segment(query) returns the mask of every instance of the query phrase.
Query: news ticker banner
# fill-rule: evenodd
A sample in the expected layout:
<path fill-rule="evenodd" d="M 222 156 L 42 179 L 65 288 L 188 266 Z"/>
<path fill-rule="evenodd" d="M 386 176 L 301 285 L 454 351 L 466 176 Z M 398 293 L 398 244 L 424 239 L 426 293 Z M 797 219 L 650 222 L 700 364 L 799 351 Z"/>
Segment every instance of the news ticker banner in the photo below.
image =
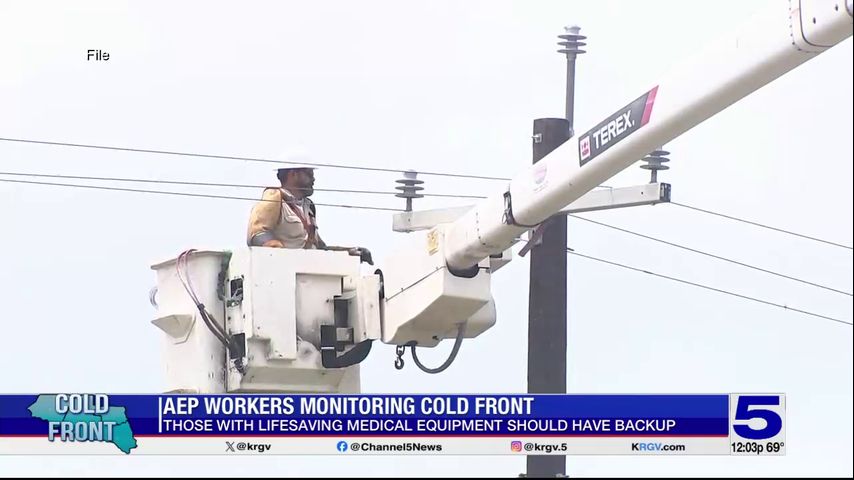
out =
<path fill-rule="evenodd" d="M 34 395 L 0 395 L 0 455 L 52 454 L 181 455 L 185 454 L 368 455 L 785 455 L 785 394 L 653 395 L 126 395 L 53 393 Z"/>

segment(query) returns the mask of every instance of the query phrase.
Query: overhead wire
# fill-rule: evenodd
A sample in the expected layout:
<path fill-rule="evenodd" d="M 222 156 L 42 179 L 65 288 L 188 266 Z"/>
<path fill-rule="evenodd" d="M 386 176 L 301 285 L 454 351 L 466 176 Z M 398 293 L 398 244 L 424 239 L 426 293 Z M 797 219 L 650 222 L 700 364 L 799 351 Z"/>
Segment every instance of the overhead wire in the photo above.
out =
<path fill-rule="evenodd" d="M 88 185 L 33 181 L 6 179 L 0 179 L 0 182 L 7 183 L 65 187 L 115 191 L 149 194 L 154 194 L 203 198 L 251 201 L 255 202 L 266 201 L 275 201 L 256 198 L 221 195 L 203 194 L 194 193 L 140 189 L 133 189 L 129 188 Z M 348 208 L 369 210 L 398 212 L 403 210 L 393 208 L 346 204 L 324 203 L 316 203 L 314 205 L 337 208 Z"/>
<path fill-rule="evenodd" d="M 0 141 L 45 145 L 69 147 L 117 151 L 193 157 L 243 161 L 274 164 L 298 164 L 323 167 L 378 172 L 402 173 L 403 169 L 397 169 L 348 165 L 341 164 L 310 162 L 299 162 L 264 158 L 207 154 L 188 152 L 136 148 L 89 144 L 38 140 L 15 138 L 0 137 Z M 449 173 L 445 172 L 425 171 L 416 172 L 422 175 L 486 180 L 509 181 L 510 178 L 493 176 Z"/>
<path fill-rule="evenodd" d="M 573 218 L 684 250 L 775 276 L 848 296 L 853 294 L 838 289 L 735 260 L 630 230 L 576 215 L 570 214 Z M 180 181 L 110 177 L 101 177 L 74 175 L 34 174 L 22 172 L 0 172 L 0 175 L 43 177 L 81 180 L 102 181 L 134 182 L 160 184 L 227 187 L 266 188 L 260 185 Z M 20 183 L 42 185 L 86 188 L 132 192 L 220 199 L 252 201 L 268 201 L 262 199 L 221 195 L 201 194 L 185 192 L 178 192 L 86 185 L 0 179 L 0 182 Z M 340 208 L 350 208 L 398 212 L 402 210 L 390 208 L 344 204 L 331 204 L 320 203 L 316 205 Z M 386 192 L 363 190 L 327 189 L 322 191 L 358 193 L 394 194 L 394 192 Z M 457 197 L 449 194 L 448 197 Z"/>
<path fill-rule="evenodd" d="M 107 150 L 150 154 L 183 156 L 201 158 L 208 158 L 272 164 L 297 164 L 331 168 L 345 169 L 378 172 L 401 173 L 407 169 L 398 169 L 340 164 L 282 160 L 265 158 L 208 154 L 165 150 L 113 146 L 82 143 L 75 143 L 4 137 L 0 137 L 0 141 L 41 145 Z M 417 173 L 421 175 L 496 181 L 512 181 L 511 177 L 504 177 L 418 170 Z M 612 189 L 607 185 L 600 185 L 594 188 Z"/>
<path fill-rule="evenodd" d="M 291 164 L 298 163 L 314 166 L 367 171 L 400 173 L 402 169 L 380 168 L 328 163 L 306 162 L 300 162 L 250 157 L 206 154 L 186 152 L 113 146 L 16 138 L 0 137 L 0 141 L 44 145 L 107 150 L 166 155 L 173 155 L 202 158 L 209 158 L 278 164 Z M 811 236 L 745 219 L 677 202 L 668 202 L 680 207 L 740 222 L 794 236 L 830 245 L 849 250 L 854 250 L 854 247 Z M 491 176 L 449 173 L 448 172 L 418 171 L 419 174 L 434 176 L 488 180 L 511 181 L 511 178 Z M 613 188 L 606 185 L 601 185 L 596 188 Z"/>
<path fill-rule="evenodd" d="M 848 325 L 853 323 L 842 320 L 772 302 L 725 290 L 653 272 L 643 269 L 579 253 L 567 248 L 568 253 L 573 255 L 643 273 L 696 287 L 705 289 L 772 306 Z M 101 186 L 28 181 L 22 180 L 0 179 L 0 182 L 20 184 L 29 184 L 78 188 L 84 188 L 113 191 L 119 191 L 152 194 L 174 195 L 195 197 L 225 199 L 257 201 L 260 199 L 216 195 L 198 194 L 183 192 L 173 192 Z M 316 204 L 321 206 L 361 209 L 393 211 L 401 211 L 398 209 L 354 205 L 332 204 Z"/>
<path fill-rule="evenodd" d="M 837 293 L 851 297 L 852 293 L 847 292 L 799 278 L 777 272 L 735 260 L 679 244 L 612 225 L 576 215 L 570 214 L 569 216 L 573 218 L 632 235 L 673 247 L 733 264 L 797 282 Z"/>
<path fill-rule="evenodd" d="M 567 248 L 567 252 L 572 255 L 623 268 L 680 283 L 716 292 L 759 303 L 776 307 L 814 317 L 850 326 L 854 324 L 840 319 L 827 316 L 781 304 L 776 303 L 750 296 L 682 279 L 661 274 L 644 269 L 584 254 L 577 252 L 570 248 Z"/>
<path fill-rule="evenodd" d="M 149 179 L 121 177 L 107 177 L 34 173 L 22 172 L 9 172 L 1 171 L 0 175 L 20 177 L 52 178 L 76 180 L 121 182 L 132 183 L 145 183 L 171 185 L 240 188 L 253 188 L 257 189 L 270 188 L 271 185 L 251 184 L 204 182 Z M 345 189 L 334 189 L 314 188 L 315 192 L 321 192 L 387 195 L 398 195 L 398 192 L 371 190 Z M 419 193 L 426 197 L 474 199 L 483 199 L 487 196 L 433 193 Z"/>
<path fill-rule="evenodd" d="M 668 202 L 676 206 L 727 219 L 740 222 L 762 228 L 814 241 L 849 250 L 854 250 L 854 247 L 827 240 L 768 225 L 754 221 L 741 218 L 701 208 L 686 204 L 675 202 Z"/>

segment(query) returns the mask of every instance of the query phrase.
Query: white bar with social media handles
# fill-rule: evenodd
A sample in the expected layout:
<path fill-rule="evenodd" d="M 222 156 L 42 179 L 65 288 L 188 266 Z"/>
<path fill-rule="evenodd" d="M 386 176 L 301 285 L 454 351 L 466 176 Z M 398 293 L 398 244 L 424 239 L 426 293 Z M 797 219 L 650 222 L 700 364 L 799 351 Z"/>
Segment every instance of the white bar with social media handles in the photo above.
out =
<path fill-rule="evenodd" d="M 595 437 L 422 437 L 308 437 L 294 438 L 253 436 L 249 437 L 149 437 L 139 436 L 136 447 L 125 453 L 114 445 L 104 442 L 51 442 L 45 438 L 0 438 L 0 453 L 14 455 L 521 455 L 730 455 L 731 448 L 728 437 Z"/>

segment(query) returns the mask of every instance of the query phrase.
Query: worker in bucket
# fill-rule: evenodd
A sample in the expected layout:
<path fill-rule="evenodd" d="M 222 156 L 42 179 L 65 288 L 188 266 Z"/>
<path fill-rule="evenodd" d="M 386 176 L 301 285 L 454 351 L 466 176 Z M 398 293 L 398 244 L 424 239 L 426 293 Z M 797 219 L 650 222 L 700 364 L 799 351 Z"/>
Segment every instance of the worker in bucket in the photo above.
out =
<path fill-rule="evenodd" d="M 368 249 L 360 247 L 338 247 L 326 245 L 319 235 L 316 218 L 316 207 L 309 198 L 314 192 L 314 166 L 298 163 L 277 169 L 277 175 L 281 187 L 264 189 L 262 200 L 255 205 L 251 211 L 248 229 L 247 244 L 251 246 L 278 248 L 317 249 L 347 251 L 352 255 L 360 257 L 361 261 L 373 265 L 371 254 Z"/>

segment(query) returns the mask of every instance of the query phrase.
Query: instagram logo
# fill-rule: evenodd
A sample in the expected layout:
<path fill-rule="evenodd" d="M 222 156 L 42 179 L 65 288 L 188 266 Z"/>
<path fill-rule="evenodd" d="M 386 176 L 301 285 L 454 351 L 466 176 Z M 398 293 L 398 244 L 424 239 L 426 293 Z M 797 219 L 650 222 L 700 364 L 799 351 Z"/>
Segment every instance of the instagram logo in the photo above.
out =
<path fill-rule="evenodd" d="M 514 452 L 521 452 L 522 448 L 522 442 L 520 441 L 512 441 L 511 444 L 511 451 Z"/>

